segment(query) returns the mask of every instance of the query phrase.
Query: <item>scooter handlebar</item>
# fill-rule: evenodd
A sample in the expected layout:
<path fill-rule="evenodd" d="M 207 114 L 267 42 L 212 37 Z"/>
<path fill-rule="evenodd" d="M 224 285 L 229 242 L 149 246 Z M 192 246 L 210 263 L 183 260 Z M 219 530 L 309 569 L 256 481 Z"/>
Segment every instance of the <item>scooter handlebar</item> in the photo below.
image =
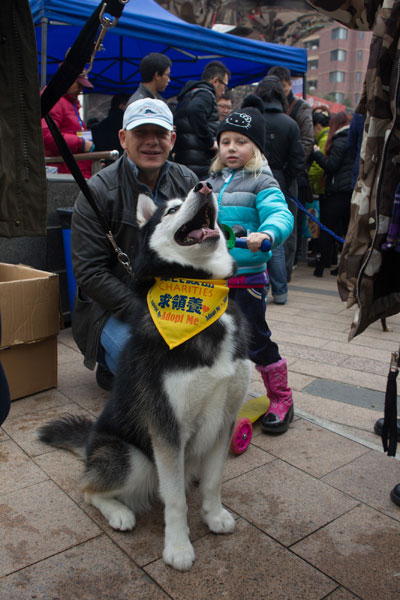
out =
<path fill-rule="evenodd" d="M 236 237 L 235 245 L 236 246 L 234 247 L 247 249 L 248 248 L 247 243 L 247 238 L 245 237 Z M 265 239 L 262 243 L 260 249 L 260 250 L 264 252 L 268 252 L 271 248 L 271 244 L 270 240 Z"/>

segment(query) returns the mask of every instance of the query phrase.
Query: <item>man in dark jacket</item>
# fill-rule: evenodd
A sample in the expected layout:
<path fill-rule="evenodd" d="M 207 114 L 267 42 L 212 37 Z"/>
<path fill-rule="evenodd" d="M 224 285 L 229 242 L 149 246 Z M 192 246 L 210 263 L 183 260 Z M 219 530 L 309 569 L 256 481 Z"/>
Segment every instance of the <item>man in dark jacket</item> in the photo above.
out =
<path fill-rule="evenodd" d="M 129 97 L 128 105 L 137 100 L 145 98 L 155 98 L 163 100 L 161 94 L 166 88 L 170 80 L 171 61 L 166 55 L 159 53 L 151 53 L 142 58 L 139 69 L 142 81 L 136 91 Z"/>
<path fill-rule="evenodd" d="M 172 197 L 185 196 L 198 181 L 195 175 L 186 167 L 167 160 L 175 140 L 172 113 L 164 102 L 156 99 L 141 99 L 129 105 L 124 114 L 123 127 L 119 135 L 124 152 L 123 156 L 110 166 L 103 169 L 90 179 L 88 184 L 98 207 L 107 220 L 116 243 L 132 261 L 138 227 L 136 217 L 137 198 L 140 193 L 148 194 L 159 204 Z M 72 318 L 72 330 L 75 341 L 84 355 L 84 364 L 92 370 L 98 361 L 99 367 L 96 374 L 99 385 L 106 389 L 110 388 L 119 350 L 129 337 L 129 324 L 134 317 L 132 297 L 133 279 L 121 265 L 92 208 L 81 192 L 76 201 L 72 218 L 71 237 L 73 267 L 77 283 L 77 290 Z"/>
<path fill-rule="evenodd" d="M 281 188 L 290 209 L 293 215 L 293 208 L 290 204 L 290 194 L 297 177 L 304 168 L 304 152 L 301 140 L 299 127 L 295 121 L 286 114 L 287 102 L 283 87 L 278 77 L 267 75 L 257 86 L 256 93 L 263 101 L 263 114 L 265 125 L 265 152 L 270 167 Z M 286 260 L 286 243 L 273 249 L 271 258 L 268 264 L 273 300 L 275 304 L 286 304 L 288 290 L 287 286 L 288 274 Z"/>
<path fill-rule="evenodd" d="M 175 161 L 186 165 L 197 174 L 199 178 L 208 177 L 209 168 L 217 150 L 216 133 L 219 121 L 219 113 L 217 101 L 228 88 L 230 72 L 221 61 L 212 61 L 204 68 L 201 81 L 188 81 L 178 96 L 178 104 L 175 111 L 175 121 L 177 137 L 175 148 Z"/>
<path fill-rule="evenodd" d="M 104 119 L 94 128 L 92 133 L 96 151 L 118 150 L 121 156 L 123 150 L 119 138 L 119 132 L 122 127 L 123 121 L 123 114 L 130 96 L 125 93 L 120 93 L 113 96 L 111 102 L 111 106 L 107 117 Z"/>
<path fill-rule="evenodd" d="M 303 215 L 298 215 L 298 208 L 290 197 L 296 196 L 304 206 L 307 201 L 310 200 L 310 190 L 306 167 L 314 145 L 314 136 L 312 114 L 312 110 L 309 104 L 302 99 L 295 97 L 292 90 L 291 75 L 290 71 L 286 67 L 280 66 L 274 66 L 269 70 L 268 75 L 274 75 L 279 78 L 282 84 L 288 105 L 286 114 L 296 121 L 299 127 L 305 158 L 304 168 L 291 187 L 287 201 L 290 209 L 295 219 L 295 225 L 291 234 L 285 243 L 286 266 L 287 272 L 287 280 L 290 281 L 296 253 L 299 247 L 301 235 L 303 219 Z"/>

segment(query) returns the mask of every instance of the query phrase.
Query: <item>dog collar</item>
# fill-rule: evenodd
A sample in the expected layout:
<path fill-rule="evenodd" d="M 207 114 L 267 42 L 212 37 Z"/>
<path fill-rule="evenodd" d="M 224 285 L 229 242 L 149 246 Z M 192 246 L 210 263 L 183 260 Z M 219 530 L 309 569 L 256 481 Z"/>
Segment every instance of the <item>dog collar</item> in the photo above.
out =
<path fill-rule="evenodd" d="M 154 324 L 171 350 L 186 341 L 216 321 L 226 310 L 228 303 L 228 295 L 229 289 L 225 280 L 195 280 L 176 278 L 162 278 L 156 277 L 156 282 L 147 293 L 147 304 Z"/>

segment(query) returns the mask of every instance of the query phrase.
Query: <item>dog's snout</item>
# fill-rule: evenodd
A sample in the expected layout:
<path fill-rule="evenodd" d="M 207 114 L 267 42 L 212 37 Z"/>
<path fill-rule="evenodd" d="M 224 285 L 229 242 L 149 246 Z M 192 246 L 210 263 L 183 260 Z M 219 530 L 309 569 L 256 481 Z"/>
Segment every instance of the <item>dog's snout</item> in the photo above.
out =
<path fill-rule="evenodd" d="M 195 186 L 194 191 L 202 194 L 207 195 L 212 192 L 212 188 L 211 184 L 205 181 L 201 181 Z"/>

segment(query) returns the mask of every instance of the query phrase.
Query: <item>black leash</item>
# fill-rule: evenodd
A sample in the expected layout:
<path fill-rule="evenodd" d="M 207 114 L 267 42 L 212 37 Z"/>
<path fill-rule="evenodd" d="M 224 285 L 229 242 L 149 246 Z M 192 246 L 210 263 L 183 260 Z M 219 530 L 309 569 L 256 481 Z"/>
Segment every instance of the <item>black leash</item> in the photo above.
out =
<path fill-rule="evenodd" d="M 93 56 L 99 45 L 96 40 L 103 39 L 105 31 L 109 28 L 114 26 L 120 16 L 125 5 L 130 0 L 103 0 L 95 10 L 83 28 L 67 54 L 64 61 L 55 74 L 41 95 L 41 112 L 68 168 L 94 211 L 105 234 L 112 246 L 120 263 L 130 275 L 134 278 L 128 255 L 119 248 L 115 241 L 108 223 L 104 215 L 100 211 L 88 185 L 66 141 L 49 113 L 51 109 L 77 78 L 84 70 L 86 63 L 93 61 Z M 104 14 L 110 13 L 115 19 L 112 23 Z M 101 25 L 102 32 L 98 38 L 98 30 Z"/>
<path fill-rule="evenodd" d="M 105 0 L 100 3 L 86 23 L 72 46 L 68 52 L 63 62 L 41 95 L 41 113 L 43 118 L 52 109 L 61 96 L 65 94 L 68 89 L 76 79 L 84 70 L 86 63 L 90 62 L 91 57 L 94 49 L 99 27 L 110 27 L 114 26 L 121 15 L 124 7 L 128 0 Z M 114 23 L 107 22 L 104 13 L 108 13 L 114 17 Z"/>
<path fill-rule="evenodd" d="M 128 255 L 121 250 L 116 243 L 111 231 L 110 227 L 105 217 L 98 207 L 87 183 L 69 147 L 57 126 L 51 116 L 48 113 L 45 117 L 46 122 L 65 162 L 70 171 L 95 213 L 103 230 L 105 235 L 110 242 L 117 255 L 117 259 L 132 277 L 134 276 L 130 263 Z"/>

